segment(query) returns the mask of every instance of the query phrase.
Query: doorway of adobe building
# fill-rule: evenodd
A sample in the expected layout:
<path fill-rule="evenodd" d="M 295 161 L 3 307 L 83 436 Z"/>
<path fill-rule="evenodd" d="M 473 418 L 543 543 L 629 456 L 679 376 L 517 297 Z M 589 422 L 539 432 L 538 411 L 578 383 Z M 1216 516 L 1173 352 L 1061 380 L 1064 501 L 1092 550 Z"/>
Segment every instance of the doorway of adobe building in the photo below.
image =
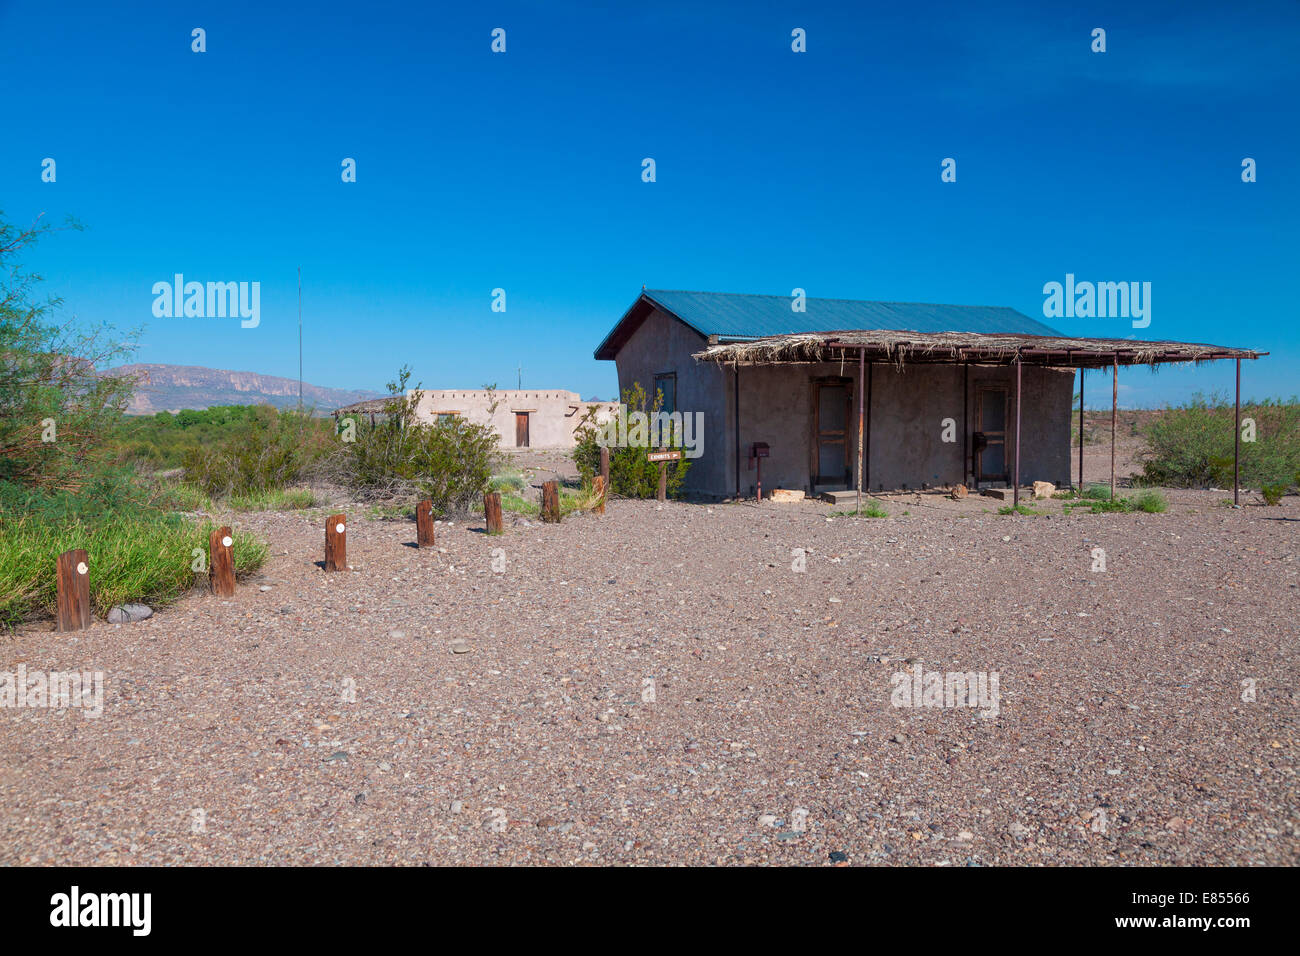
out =
<path fill-rule="evenodd" d="M 515 412 L 516 430 L 516 447 L 529 447 L 529 412 Z"/>

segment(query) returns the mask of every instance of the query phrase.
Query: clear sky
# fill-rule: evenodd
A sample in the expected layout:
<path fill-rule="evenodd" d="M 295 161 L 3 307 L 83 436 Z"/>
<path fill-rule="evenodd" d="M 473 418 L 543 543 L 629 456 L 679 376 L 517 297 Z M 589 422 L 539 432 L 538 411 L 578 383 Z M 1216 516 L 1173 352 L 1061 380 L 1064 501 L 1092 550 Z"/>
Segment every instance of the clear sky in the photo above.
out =
<path fill-rule="evenodd" d="M 591 353 L 642 287 L 853 298 L 1005 305 L 1042 319 L 1045 283 L 1065 279 L 1151 282 L 1151 326 L 1134 330 L 1127 319 L 1043 319 L 1067 334 L 1173 339 L 1266 349 L 1273 355 L 1243 368 L 1246 396 L 1295 395 L 1300 329 L 1294 292 L 1300 270 L 1300 3 L 771 4 L 762 2 L 514 3 L 125 3 L 0 0 L 4 116 L 0 147 L 0 208 L 13 223 L 75 215 L 88 229 L 47 238 L 30 260 L 78 318 L 143 329 L 136 360 L 298 375 L 296 267 L 304 272 L 305 380 L 321 385 L 380 389 L 403 361 L 427 387 L 514 386 L 518 364 L 526 387 L 568 388 L 607 399 L 615 393 L 615 367 Z M 179 273 L 192 280 L 261 282 L 261 324 L 248 330 L 231 318 L 155 318 L 152 285 Z M 1231 362 L 1207 367 L 1121 373 L 1121 404 L 1149 406 L 1231 386 Z M 957 182 L 941 183 L 941 160 L 955 158 Z M 1243 158 L 1257 161 L 1257 183 L 1242 183 Z M 343 158 L 357 160 L 356 183 L 341 181 Z M 806 30 L 807 53 L 792 52 L 792 29 Z M 206 30 L 206 53 L 191 52 L 193 28 Z M 491 52 L 493 28 L 506 30 L 506 53 Z M 506 290 L 506 313 L 491 312 L 493 288 Z M 1091 52 L 1095 27 L 1106 29 L 1106 53 Z M 656 160 L 656 182 L 642 182 L 643 158 Z M 56 160 L 56 182 L 41 181 L 44 158 Z"/>

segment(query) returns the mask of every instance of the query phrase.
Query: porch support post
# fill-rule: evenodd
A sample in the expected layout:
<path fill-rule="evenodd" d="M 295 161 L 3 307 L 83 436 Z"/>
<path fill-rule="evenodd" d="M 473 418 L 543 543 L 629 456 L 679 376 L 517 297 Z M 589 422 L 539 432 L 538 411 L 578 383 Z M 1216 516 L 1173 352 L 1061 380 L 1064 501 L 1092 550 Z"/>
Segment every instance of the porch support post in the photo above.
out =
<path fill-rule="evenodd" d="M 1084 405 L 1084 378 L 1086 370 L 1082 366 L 1080 369 L 1080 401 L 1079 405 L 1080 415 L 1079 442 L 1079 473 L 1078 486 L 1081 492 L 1084 485 Z"/>
<path fill-rule="evenodd" d="M 863 420 L 865 396 L 865 347 L 861 347 L 859 351 L 858 406 L 857 425 L 857 454 L 856 511 L 860 516 L 861 510 L 861 501 L 864 457 L 863 443 L 864 427 Z"/>
<path fill-rule="evenodd" d="M 1118 355 L 1116 351 L 1113 357 L 1112 419 L 1111 459 L 1110 480 L 1110 498 L 1114 501 L 1115 493 L 1116 442 L 1117 420 Z"/>
<path fill-rule="evenodd" d="M 1234 417 L 1235 421 L 1234 436 L 1234 506 L 1239 505 L 1239 459 L 1241 426 L 1240 403 L 1241 368 L 1241 358 L 1236 358 L 1236 379 Z"/>
<path fill-rule="evenodd" d="M 865 416 L 866 420 L 865 424 L 864 461 L 864 485 L 868 493 L 870 493 L 870 457 L 871 435 L 871 393 L 873 381 L 873 364 L 867 364 L 867 390 Z"/>
<path fill-rule="evenodd" d="M 963 447 L 962 470 L 960 482 L 963 486 L 967 482 L 968 474 L 974 469 L 970 469 L 968 415 L 969 380 L 969 360 L 963 359 Z"/>
<path fill-rule="evenodd" d="M 735 473 L 735 498 L 740 499 L 741 476 L 740 469 L 741 456 L 740 451 L 740 415 L 739 392 L 739 367 L 737 363 L 734 367 L 733 395 L 734 403 L 734 419 Z"/>
<path fill-rule="evenodd" d="M 1014 451 L 1015 457 L 1013 485 L 1013 507 L 1018 507 L 1018 500 L 1020 484 L 1021 416 L 1022 376 L 1022 363 L 1017 353 L 1016 362 L 1016 412 L 1015 435 L 1015 447 Z"/>

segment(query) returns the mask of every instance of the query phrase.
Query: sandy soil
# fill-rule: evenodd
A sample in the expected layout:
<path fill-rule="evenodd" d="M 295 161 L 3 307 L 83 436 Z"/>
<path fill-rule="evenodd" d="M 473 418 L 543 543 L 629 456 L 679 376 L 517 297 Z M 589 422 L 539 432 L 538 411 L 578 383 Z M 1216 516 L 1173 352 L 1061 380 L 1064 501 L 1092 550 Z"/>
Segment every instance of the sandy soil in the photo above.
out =
<path fill-rule="evenodd" d="M 242 515 L 237 522 L 273 543 L 266 572 L 227 600 L 198 594 L 144 622 L 59 635 L 40 627 L 0 639 L 0 671 L 99 669 L 107 674 L 104 716 L 34 708 L 0 709 L 0 864 L 398 863 L 1167 864 L 1297 863 L 1298 502 L 1230 510 L 1217 492 L 1173 492 L 1169 514 L 1095 515 L 1000 516 L 989 499 L 907 495 L 888 500 L 889 519 L 830 518 L 827 505 L 611 503 L 605 516 L 575 515 L 556 527 L 509 519 L 505 536 L 490 539 L 476 522 L 439 525 L 436 549 L 415 550 L 412 523 L 349 518 L 349 574 L 321 571 L 324 513 Z M 893 706 L 893 674 L 923 670 L 999 673 L 998 710 Z"/>

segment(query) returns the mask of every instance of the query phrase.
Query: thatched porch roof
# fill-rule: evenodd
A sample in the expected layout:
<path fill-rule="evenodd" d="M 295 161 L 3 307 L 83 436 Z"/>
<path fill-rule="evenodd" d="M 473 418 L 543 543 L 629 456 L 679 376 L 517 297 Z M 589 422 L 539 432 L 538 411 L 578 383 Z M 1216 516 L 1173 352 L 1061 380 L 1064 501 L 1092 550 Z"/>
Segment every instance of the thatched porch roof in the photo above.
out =
<path fill-rule="evenodd" d="M 924 333 L 895 330 L 833 330 L 728 340 L 712 335 L 708 348 L 693 355 L 698 360 L 730 365 L 798 364 L 856 359 L 862 350 L 870 361 L 887 361 L 901 366 L 908 363 L 1006 365 L 1018 363 L 1066 368 L 1091 368 L 1139 365 L 1157 366 L 1165 363 L 1202 362 L 1226 359 L 1255 359 L 1269 353 L 1214 345 L 1176 342 L 961 332 Z"/>

